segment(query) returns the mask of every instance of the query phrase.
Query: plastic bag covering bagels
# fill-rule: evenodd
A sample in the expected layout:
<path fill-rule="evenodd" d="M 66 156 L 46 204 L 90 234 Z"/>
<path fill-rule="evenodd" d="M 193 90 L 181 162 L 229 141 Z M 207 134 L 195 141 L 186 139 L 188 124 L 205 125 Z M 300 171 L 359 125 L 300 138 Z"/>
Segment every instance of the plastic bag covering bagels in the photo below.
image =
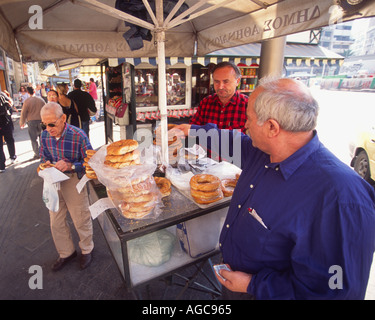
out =
<path fill-rule="evenodd" d="M 125 218 L 132 219 L 156 218 L 161 212 L 162 201 L 160 193 L 152 176 L 156 168 L 156 160 L 151 156 L 146 156 L 139 160 L 142 164 L 129 165 L 117 168 L 106 165 L 106 157 L 111 156 L 119 156 L 131 153 L 137 149 L 138 143 L 127 140 L 123 140 L 116 143 L 101 147 L 89 161 L 89 165 L 92 167 L 101 183 L 106 186 L 108 196 L 119 211 Z M 138 157 L 142 153 L 137 151 Z M 119 160 L 114 157 L 112 161 Z M 128 156 L 133 158 L 133 154 Z M 112 153 L 110 156 L 108 152 Z"/>

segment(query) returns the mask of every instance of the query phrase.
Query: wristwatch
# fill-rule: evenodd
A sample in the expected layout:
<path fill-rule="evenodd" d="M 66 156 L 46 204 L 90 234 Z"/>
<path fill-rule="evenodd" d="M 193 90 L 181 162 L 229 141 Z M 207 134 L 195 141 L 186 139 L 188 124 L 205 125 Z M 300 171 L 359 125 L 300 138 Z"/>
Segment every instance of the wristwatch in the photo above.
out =
<path fill-rule="evenodd" d="M 75 165 L 73 163 L 71 166 L 71 170 L 74 171 L 75 171 Z"/>

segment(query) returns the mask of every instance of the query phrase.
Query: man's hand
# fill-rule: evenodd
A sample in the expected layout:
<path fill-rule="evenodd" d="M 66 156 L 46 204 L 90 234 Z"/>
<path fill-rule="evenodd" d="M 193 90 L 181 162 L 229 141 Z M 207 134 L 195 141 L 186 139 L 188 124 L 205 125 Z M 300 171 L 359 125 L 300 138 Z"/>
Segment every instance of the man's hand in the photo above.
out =
<path fill-rule="evenodd" d="M 218 281 L 224 286 L 228 289 L 234 292 L 239 292 L 246 293 L 252 277 L 252 276 L 253 275 L 238 271 L 234 271 L 220 270 L 220 274 L 227 280 L 223 281 L 220 277 L 217 276 Z"/>
<path fill-rule="evenodd" d="M 63 172 L 70 171 L 72 170 L 72 163 L 64 161 L 65 160 L 60 160 L 55 164 L 55 168 Z"/>
<path fill-rule="evenodd" d="M 183 137 L 188 136 L 191 125 L 189 124 L 182 124 L 175 126 L 173 129 L 169 130 L 168 134 L 172 134 L 178 137 Z"/>

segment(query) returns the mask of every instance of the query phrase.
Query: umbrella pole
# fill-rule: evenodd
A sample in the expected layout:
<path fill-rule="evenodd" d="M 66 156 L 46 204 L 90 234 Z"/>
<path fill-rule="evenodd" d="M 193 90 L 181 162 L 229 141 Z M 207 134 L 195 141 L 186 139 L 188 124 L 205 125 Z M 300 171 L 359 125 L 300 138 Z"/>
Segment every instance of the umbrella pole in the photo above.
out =
<path fill-rule="evenodd" d="M 167 131 L 168 126 L 167 119 L 167 110 L 166 87 L 166 75 L 165 52 L 165 31 L 157 31 L 155 35 L 156 40 L 157 44 L 158 62 L 158 85 L 159 107 L 161 119 L 161 135 L 162 161 L 166 166 L 169 162 L 168 155 L 168 135 Z"/>

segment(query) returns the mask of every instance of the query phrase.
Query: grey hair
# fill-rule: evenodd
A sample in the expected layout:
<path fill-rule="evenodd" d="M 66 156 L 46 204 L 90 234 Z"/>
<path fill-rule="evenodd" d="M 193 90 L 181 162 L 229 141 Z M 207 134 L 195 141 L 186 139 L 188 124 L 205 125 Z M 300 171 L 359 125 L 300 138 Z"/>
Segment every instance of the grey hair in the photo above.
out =
<path fill-rule="evenodd" d="M 254 110 L 258 119 L 258 125 L 261 125 L 269 119 L 273 119 L 277 121 L 284 130 L 292 132 L 304 132 L 313 130 L 317 124 L 317 119 L 319 108 L 318 104 L 306 86 L 297 80 L 288 79 L 291 83 L 290 90 L 280 84 L 280 79 L 269 77 L 260 79 L 259 86 L 265 89 L 259 93 L 254 105 Z"/>
<path fill-rule="evenodd" d="M 40 112 L 42 118 L 43 116 L 43 115 L 49 112 L 54 112 L 56 116 L 56 118 L 59 118 L 64 114 L 63 111 L 62 107 L 57 103 L 53 102 L 48 102 L 50 103 L 45 104 L 42 108 Z"/>

